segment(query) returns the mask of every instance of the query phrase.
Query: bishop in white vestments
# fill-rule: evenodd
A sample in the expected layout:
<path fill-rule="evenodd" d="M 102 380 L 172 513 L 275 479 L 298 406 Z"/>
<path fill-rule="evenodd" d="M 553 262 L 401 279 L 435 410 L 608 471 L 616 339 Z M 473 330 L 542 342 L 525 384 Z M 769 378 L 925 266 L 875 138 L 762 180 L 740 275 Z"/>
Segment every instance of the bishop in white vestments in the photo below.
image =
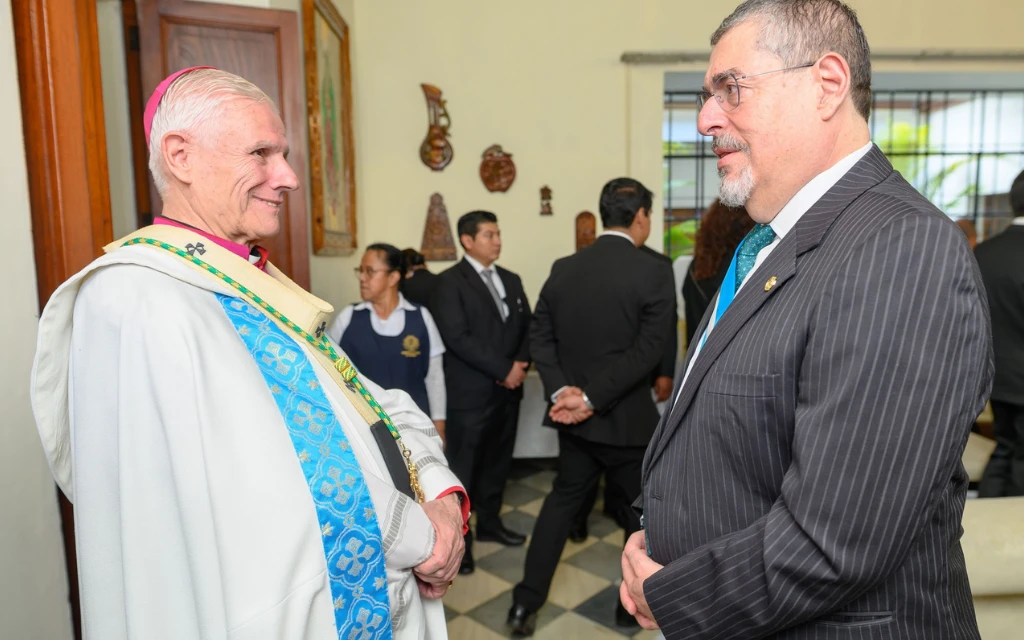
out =
<path fill-rule="evenodd" d="M 55 291 L 42 314 L 32 384 L 33 409 L 54 477 L 73 504 L 85 640 L 238 640 L 433 639 L 446 637 L 441 597 L 459 569 L 468 505 L 464 490 L 448 468 L 433 424 L 405 392 L 382 389 L 356 371 L 324 331 L 332 308 L 293 283 L 273 266 L 257 242 L 278 232 L 282 199 L 299 184 L 286 159 L 288 144 L 276 107 L 259 89 L 237 76 L 210 68 L 192 68 L 165 79 L 147 105 L 145 124 L 151 152 L 150 167 L 165 207 L 157 223 L 109 245 L 106 253 Z"/>

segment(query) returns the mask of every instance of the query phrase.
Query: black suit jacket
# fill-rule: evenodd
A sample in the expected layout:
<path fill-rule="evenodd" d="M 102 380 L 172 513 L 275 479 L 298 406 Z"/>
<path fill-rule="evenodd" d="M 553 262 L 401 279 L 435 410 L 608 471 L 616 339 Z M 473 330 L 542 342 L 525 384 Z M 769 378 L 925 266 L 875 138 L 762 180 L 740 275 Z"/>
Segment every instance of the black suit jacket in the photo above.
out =
<path fill-rule="evenodd" d="M 438 275 L 430 272 L 425 269 L 420 269 L 413 272 L 409 277 L 402 280 L 400 284 L 401 291 L 406 299 L 410 302 L 414 304 L 427 307 L 433 313 L 431 306 L 432 302 L 433 293 L 437 285 Z"/>
<path fill-rule="evenodd" d="M 994 351 L 995 355 L 995 372 L 992 399 L 1024 406 L 1024 226 L 1015 225 L 996 236 L 978 245 L 975 252 L 987 293 L 991 314 Z"/>
<path fill-rule="evenodd" d="M 647 446 L 658 420 L 658 414 L 651 396 L 652 374 L 662 361 L 672 329 L 675 301 L 671 270 L 663 262 L 640 250 L 628 240 L 614 236 L 600 236 L 592 246 L 555 262 L 538 300 L 531 332 L 531 353 L 544 385 L 547 398 L 564 386 L 581 387 L 595 407 L 595 415 L 578 425 L 566 428 L 575 435 L 594 442 L 623 446 Z M 557 427 L 548 419 L 545 424 Z"/>
<path fill-rule="evenodd" d="M 678 316 L 677 307 L 673 303 L 671 314 L 672 321 L 667 344 L 662 359 L 654 373 L 654 377 L 663 377 L 674 378 L 675 372 L 675 365 L 678 354 Z M 646 245 L 641 245 L 640 250 L 658 260 L 666 267 L 674 285 L 674 272 L 671 258 L 650 248 Z"/>
<path fill-rule="evenodd" d="M 462 410 L 478 409 L 494 402 L 508 399 L 518 401 L 522 396 L 522 386 L 511 392 L 498 385 L 511 371 L 514 361 L 530 362 L 528 334 L 531 317 L 530 308 L 519 276 L 501 267 L 493 265 L 504 286 L 510 315 L 504 323 L 493 299 L 481 276 L 464 258 L 452 267 L 439 274 L 432 300 L 431 310 L 446 348 L 444 358 L 448 405 L 449 409 Z"/>
<path fill-rule="evenodd" d="M 644 581 L 645 596 L 666 637 L 723 640 L 736 638 L 965 640 L 979 638 L 960 536 L 968 479 L 961 458 L 972 423 L 985 406 L 992 380 L 992 355 L 987 304 L 980 274 L 963 233 L 898 174 L 876 146 L 800 218 L 744 285 L 709 336 L 651 442 L 644 464 L 642 503 L 652 559 L 665 567 Z M 695 334 L 701 336 L 710 311 Z"/>

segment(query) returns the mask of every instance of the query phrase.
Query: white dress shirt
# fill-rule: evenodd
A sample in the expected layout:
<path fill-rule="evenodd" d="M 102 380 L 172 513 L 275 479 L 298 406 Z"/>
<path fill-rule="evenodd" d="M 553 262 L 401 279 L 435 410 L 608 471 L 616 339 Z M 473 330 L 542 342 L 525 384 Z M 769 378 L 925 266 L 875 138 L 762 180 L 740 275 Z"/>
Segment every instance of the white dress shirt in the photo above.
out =
<path fill-rule="evenodd" d="M 629 241 L 630 243 L 635 245 L 635 241 L 631 236 L 624 232 L 616 230 L 606 230 L 599 235 L 602 236 L 618 236 L 623 238 Z"/>
<path fill-rule="evenodd" d="M 499 296 L 501 298 L 504 309 L 504 317 L 508 318 L 510 314 L 510 310 L 507 301 L 507 293 L 503 283 L 497 272 L 494 263 L 489 267 L 485 267 L 466 253 L 465 259 L 474 269 L 480 275 L 481 279 L 486 278 L 481 274 L 484 270 L 489 268 L 494 275 L 492 281 Z"/>
<path fill-rule="evenodd" d="M 1020 226 L 1024 226 L 1024 216 L 1020 217 L 1013 218 L 1012 225 Z"/>
<path fill-rule="evenodd" d="M 759 268 L 774 249 L 793 228 L 802 216 L 819 200 L 860 160 L 871 150 L 873 143 L 869 143 L 843 158 L 830 168 L 819 174 L 801 188 L 779 212 L 769 224 L 777 236 L 775 240 L 758 253 L 754 265 L 737 291 L 736 295 L 750 280 L 757 280 L 755 276 Z M 680 391 L 701 352 L 702 348 L 715 325 L 718 304 L 720 296 L 716 296 L 715 307 L 703 336 L 698 343 L 693 356 L 688 363 Z"/>

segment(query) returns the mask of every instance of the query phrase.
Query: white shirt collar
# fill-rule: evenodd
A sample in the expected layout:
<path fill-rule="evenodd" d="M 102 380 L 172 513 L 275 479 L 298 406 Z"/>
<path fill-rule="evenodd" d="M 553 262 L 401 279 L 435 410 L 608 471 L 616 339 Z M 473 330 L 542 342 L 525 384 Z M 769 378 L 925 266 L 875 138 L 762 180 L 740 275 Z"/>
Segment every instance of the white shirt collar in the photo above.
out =
<path fill-rule="evenodd" d="M 860 160 L 872 149 L 872 143 L 870 142 L 861 148 L 851 153 L 823 172 L 819 174 L 798 191 L 769 224 L 775 232 L 779 239 L 783 238 L 796 224 L 801 217 L 823 196 Z"/>
<path fill-rule="evenodd" d="M 616 230 L 606 230 L 599 235 L 602 236 L 618 236 L 623 238 L 629 241 L 630 243 L 635 245 L 633 238 L 626 233 Z"/>
<path fill-rule="evenodd" d="M 1024 226 L 1024 216 L 1019 216 L 1021 217 L 1015 217 L 1012 222 L 1013 225 L 1018 226 Z"/>
<path fill-rule="evenodd" d="M 489 267 L 485 267 L 479 262 L 473 258 L 468 254 L 464 254 L 465 259 L 474 269 L 478 274 L 482 273 L 482 272 Z M 496 269 L 493 263 L 489 268 L 496 273 Z"/>
<path fill-rule="evenodd" d="M 402 293 L 399 293 L 399 301 L 396 310 L 401 309 L 407 311 L 415 311 L 415 307 L 411 303 L 407 301 Z M 376 316 L 376 311 L 374 310 L 373 303 L 368 301 L 363 301 L 354 306 L 354 310 L 359 310 L 370 309 Z"/>

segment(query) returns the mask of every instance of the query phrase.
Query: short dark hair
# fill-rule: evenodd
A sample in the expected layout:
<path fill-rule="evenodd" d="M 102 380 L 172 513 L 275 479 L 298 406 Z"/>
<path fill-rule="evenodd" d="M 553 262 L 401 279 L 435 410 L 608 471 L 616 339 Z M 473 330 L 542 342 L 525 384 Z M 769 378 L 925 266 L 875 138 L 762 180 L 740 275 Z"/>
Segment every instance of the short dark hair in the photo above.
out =
<path fill-rule="evenodd" d="M 410 247 L 402 250 L 402 254 L 404 259 L 407 270 L 413 267 L 421 266 L 425 264 L 425 256 L 413 248 Z"/>
<path fill-rule="evenodd" d="M 407 267 L 405 261 L 402 251 L 392 245 L 384 243 L 375 243 L 367 246 L 366 251 L 377 251 L 382 253 L 383 260 L 391 271 L 397 271 L 402 279 L 404 279 Z"/>
<path fill-rule="evenodd" d="M 642 207 L 649 217 L 652 204 L 652 192 L 636 179 L 622 177 L 612 180 L 605 184 L 601 193 L 599 207 L 602 223 L 605 228 L 627 228 L 632 225 L 636 215 Z"/>
<path fill-rule="evenodd" d="M 859 114 L 868 119 L 872 105 L 870 48 L 855 11 L 840 0 L 746 0 L 725 19 L 711 37 L 711 45 L 715 46 L 726 33 L 739 24 L 754 20 L 761 24 L 757 47 L 778 56 L 786 67 L 802 65 L 816 60 L 831 51 L 842 56 L 850 67 L 851 77 L 851 98 Z"/>
<path fill-rule="evenodd" d="M 481 210 L 475 210 L 462 215 L 459 219 L 457 225 L 457 230 L 461 244 L 461 236 L 466 235 L 475 238 L 479 230 L 480 225 L 486 223 L 498 223 L 497 216 L 492 212 Z"/>
<path fill-rule="evenodd" d="M 1024 213 L 1024 172 L 1022 172 L 1015 178 L 1010 190 L 1010 199 L 1011 211 L 1015 214 L 1020 214 Z"/>

